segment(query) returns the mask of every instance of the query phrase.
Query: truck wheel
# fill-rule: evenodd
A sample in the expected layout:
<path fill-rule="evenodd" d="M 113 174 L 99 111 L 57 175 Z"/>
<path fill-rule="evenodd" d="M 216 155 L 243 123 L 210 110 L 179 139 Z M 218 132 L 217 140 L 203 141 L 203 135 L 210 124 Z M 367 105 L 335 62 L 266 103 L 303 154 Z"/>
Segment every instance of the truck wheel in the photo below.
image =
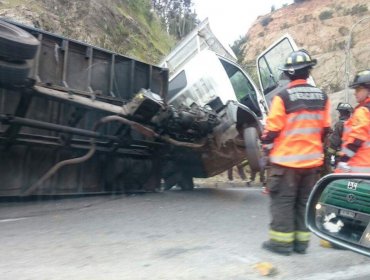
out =
<path fill-rule="evenodd" d="M 35 56 L 39 43 L 37 39 L 29 33 L 22 29 L 16 26 L 0 20 L 0 57 L 6 58 L 13 61 L 31 59 Z"/>
<path fill-rule="evenodd" d="M 24 84 L 28 76 L 30 68 L 30 64 L 25 61 L 17 62 L 9 62 L 0 60 L 0 84 L 5 85 L 20 85 Z"/>
<path fill-rule="evenodd" d="M 243 135 L 245 146 L 247 157 L 248 162 L 251 170 L 255 171 L 259 171 L 260 170 L 260 166 L 259 162 L 261 157 L 260 143 L 259 138 L 256 127 L 248 127 L 243 131 Z"/>

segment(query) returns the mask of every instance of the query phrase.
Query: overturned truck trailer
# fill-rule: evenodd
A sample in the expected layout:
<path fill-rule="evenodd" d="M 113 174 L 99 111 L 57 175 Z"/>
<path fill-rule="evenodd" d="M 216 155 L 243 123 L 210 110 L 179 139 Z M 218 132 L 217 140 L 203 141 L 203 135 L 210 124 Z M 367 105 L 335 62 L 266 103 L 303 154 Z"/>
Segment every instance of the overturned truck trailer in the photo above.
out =
<path fill-rule="evenodd" d="M 221 145 L 211 136 L 214 130 L 222 131 L 224 117 L 208 106 L 175 107 L 166 103 L 168 88 L 168 69 L 152 65 L 77 41 L 3 19 L 0 23 L 0 179 L 0 196 L 58 195 L 137 191 L 152 191 L 163 183 L 169 188 L 175 184 L 186 190 L 193 189 L 193 177 L 209 177 L 221 172 L 245 159 L 245 144 L 240 135 L 233 136 L 235 141 Z M 212 167 L 207 166 L 209 162 L 220 162 Z"/>

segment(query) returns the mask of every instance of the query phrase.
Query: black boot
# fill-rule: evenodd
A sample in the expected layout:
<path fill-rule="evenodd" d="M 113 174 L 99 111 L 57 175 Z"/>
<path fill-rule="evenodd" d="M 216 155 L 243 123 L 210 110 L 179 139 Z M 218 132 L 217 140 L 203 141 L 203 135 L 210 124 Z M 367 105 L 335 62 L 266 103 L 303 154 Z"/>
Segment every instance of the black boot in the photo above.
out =
<path fill-rule="evenodd" d="M 306 254 L 306 251 L 308 247 L 308 242 L 301 242 L 295 241 L 294 244 L 293 248 L 294 252 L 298 253 L 299 254 Z"/>
<path fill-rule="evenodd" d="M 270 241 L 265 241 L 264 243 L 263 241 L 262 248 L 263 248 L 271 252 L 273 252 L 282 255 L 289 256 L 292 252 L 293 249 L 291 244 L 280 244 L 276 242 Z"/>

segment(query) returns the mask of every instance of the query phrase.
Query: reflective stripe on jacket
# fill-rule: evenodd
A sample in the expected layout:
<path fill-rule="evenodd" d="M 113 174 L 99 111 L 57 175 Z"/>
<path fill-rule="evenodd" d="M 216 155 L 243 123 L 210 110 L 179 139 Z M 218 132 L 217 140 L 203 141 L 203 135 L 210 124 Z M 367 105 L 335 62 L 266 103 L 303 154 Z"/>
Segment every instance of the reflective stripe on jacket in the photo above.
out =
<path fill-rule="evenodd" d="M 344 125 L 343 138 L 342 137 L 343 142 L 341 152 L 340 150 L 341 155 L 349 159 L 347 162 L 351 169 L 351 172 L 356 173 L 370 173 L 370 98 L 367 98 L 364 102 L 358 105 L 350 118 L 346 121 Z M 340 172 L 340 170 L 336 170 L 336 172 Z"/>
<path fill-rule="evenodd" d="M 329 130 L 331 122 L 330 115 L 330 105 L 327 96 L 317 88 L 310 85 L 304 80 L 297 80 L 292 82 L 288 85 L 288 89 L 276 95 L 273 99 L 262 139 L 262 143 L 266 146 L 274 144 L 269 154 L 271 162 L 283 166 L 297 168 L 311 168 L 323 165 L 323 148 L 322 137 L 325 129 Z"/>

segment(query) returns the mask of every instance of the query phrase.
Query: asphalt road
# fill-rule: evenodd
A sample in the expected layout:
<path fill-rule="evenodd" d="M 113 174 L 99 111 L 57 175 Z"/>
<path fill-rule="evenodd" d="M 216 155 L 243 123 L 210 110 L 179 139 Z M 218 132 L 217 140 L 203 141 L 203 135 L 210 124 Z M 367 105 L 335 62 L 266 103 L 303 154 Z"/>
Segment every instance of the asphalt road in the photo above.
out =
<path fill-rule="evenodd" d="M 315 279 L 370 279 L 370 263 L 368 258 L 349 251 L 321 248 L 317 236 L 313 238 L 307 255 L 280 256 L 261 250 L 261 244 L 267 237 L 269 217 L 268 208 L 268 196 L 262 194 L 260 188 L 198 188 L 191 192 L 171 191 L 128 196 L 124 195 L 77 198 L 52 201 L 0 202 L 0 280 L 15 280 L 35 279 L 39 280 L 70 279 L 76 280 L 171 279 L 266 279 L 255 268 L 256 263 L 267 262 L 272 264 L 278 271 L 268 279 L 298 279 L 302 280 Z"/>

